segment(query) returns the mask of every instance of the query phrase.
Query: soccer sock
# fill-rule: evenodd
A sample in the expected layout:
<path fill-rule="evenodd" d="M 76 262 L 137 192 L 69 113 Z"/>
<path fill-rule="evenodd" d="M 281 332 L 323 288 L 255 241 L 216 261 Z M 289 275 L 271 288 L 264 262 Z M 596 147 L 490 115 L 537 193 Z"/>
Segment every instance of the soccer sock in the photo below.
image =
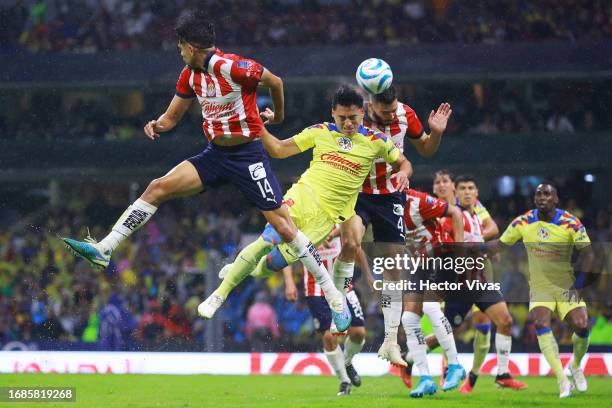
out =
<path fill-rule="evenodd" d="M 421 376 L 430 375 L 427 359 L 426 350 L 427 348 L 421 326 L 421 317 L 413 312 L 405 311 L 402 315 L 401 319 L 406 335 L 408 349 L 415 364 L 418 368 Z"/>
<path fill-rule="evenodd" d="M 448 364 L 458 364 L 458 356 L 455 342 L 452 327 L 442 311 L 439 303 L 435 302 L 423 302 L 423 311 L 428 317 L 432 325 L 435 337 L 437 338 L 438 342 L 446 355 L 448 360 Z"/>
<path fill-rule="evenodd" d="M 337 259 L 334 264 L 333 269 L 333 277 L 334 283 L 337 289 L 346 295 L 347 292 L 353 277 L 355 262 L 350 262 L 344 261 Z"/>
<path fill-rule="evenodd" d="M 589 345 L 589 331 L 587 330 L 584 336 L 581 336 L 576 333 L 572 335 L 573 348 L 573 352 L 574 358 L 572 364 L 574 368 L 579 368 L 582 359 L 586 353 Z"/>
<path fill-rule="evenodd" d="M 111 232 L 99 243 L 102 248 L 112 251 L 115 250 L 120 243 L 147 222 L 157 210 L 156 206 L 150 204 L 139 198 L 130 206 L 123 213 L 113 227 Z"/>
<path fill-rule="evenodd" d="M 324 350 L 326 356 L 330 364 L 334 370 L 340 382 L 351 382 L 346 371 L 345 361 L 345 357 L 339 345 L 338 345 L 335 350 L 331 351 Z"/>
<path fill-rule="evenodd" d="M 328 272 L 323 266 L 318 253 L 314 245 L 299 229 L 294 240 L 288 244 L 292 250 L 302 263 L 306 269 L 312 273 L 315 280 L 321 287 L 325 295 L 326 300 L 328 301 L 342 295 L 336 288 Z M 341 312 L 343 310 L 334 310 L 337 312 Z"/>
<path fill-rule="evenodd" d="M 257 279 L 263 279 L 268 277 L 272 275 L 275 271 L 269 268 L 268 262 L 267 260 L 267 256 L 262 256 L 259 261 L 254 270 L 249 275 Z"/>
<path fill-rule="evenodd" d="M 242 280 L 255 268 L 262 257 L 265 259 L 265 255 L 273 249 L 273 245 L 260 237 L 258 239 L 243 249 L 238 255 L 232 264 L 226 276 L 215 293 L 225 299 L 234 288 L 239 285 Z"/>
<path fill-rule="evenodd" d="M 399 325 L 402 321 L 402 290 L 394 290 L 384 289 L 388 286 L 384 286 L 381 294 L 381 308 L 383 313 L 385 336 L 384 341 L 389 341 L 393 343 L 397 343 L 397 337 Z M 395 284 L 400 282 L 385 281 L 391 284 Z"/>
<path fill-rule="evenodd" d="M 353 342 L 350 338 L 350 336 L 347 336 L 344 345 L 345 366 L 352 364 L 352 360 L 354 356 L 362 350 L 365 342 L 365 338 L 359 343 Z"/>
<path fill-rule="evenodd" d="M 546 360 L 557 378 L 558 383 L 560 384 L 567 381 L 567 378 L 564 373 L 562 364 L 559 357 L 559 352 L 558 345 L 554 337 L 550 328 L 544 328 L 542 329 L 536 329 L 536 332 L 540 349 Z"/>
<path fill-rule="evenodd" d="M 497 376 L 509 373 L 509 368 L 508 370 L 510 352 L 511 350 L 512 340 L 511 336 L 509 336 L 496 332 L 495 344 L 497 355 Z"/>
<path fill-rule="evenodd" d="M 472 371 L 475 375 L 479 375 L 481 367 L 490 349 L 490 332 L 491 324 L 478 324 L 474 327 L 476 328 L 476 333 L 473 341 L 473 345 L 474 355 Z"/>

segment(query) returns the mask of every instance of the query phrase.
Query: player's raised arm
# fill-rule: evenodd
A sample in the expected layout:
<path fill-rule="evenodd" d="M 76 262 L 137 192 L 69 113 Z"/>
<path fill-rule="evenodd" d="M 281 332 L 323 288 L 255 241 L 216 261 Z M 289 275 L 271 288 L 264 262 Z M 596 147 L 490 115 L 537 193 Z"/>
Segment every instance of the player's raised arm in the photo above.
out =
<path fill-rule="evenodd" d="M 153 140 L 159 137 L 159 133 L 166 132 L 174 128 L 189 108 L 193 100 L 192 98 L 185 98 L 175 95 L 167 109 L 158 119 L 149 121 L 144 127 L 144 131 L 147 137 Z"/>
<path fill-rule="evenodd" d="M 420 155 L 426 157 L 431 157 L 438 149 L 441 141 L 441 137 L 447 126 L 449 118 L 452 114 L 452 110 L 449 103 L 442 103 L 436 111 L 432 110 L 429 115 L 428 120 L 428 125 L 430 129 L 430 134 L 424 133 L 419 139 L 409 139 L 415 148 Z"/>
<path fill-rule="evenodd" d="M 264 119 L 264 124 L 276 124 L 281 123 L 284 119 L 284 99 L 283 82 L 281 78 L 273 74 L 268 69 L 264 69 L 260 82 L 261 86 L 269 88 L 273 106 L 273 110 L 266 109 L 262 116 Z"/>
<path fill-rule="evenodd" d="M 409 183 L 409 179 L 413 173 L 413 168 L 411 162 L 400 152 L 397 158 L 392 164 L 394 170 L 394 174 L 389 178 L 395 180 L 397 184 L 397 191 L 402 192 L 407 188 Z"/>
<path fill-rule="evenodd" d="M 298 294 L 297 287 L 293 278 L 293 272 L 292 267 L 293 266 L 289 265 L 282 269 L 284 281 L 285 289 L 285 296 L 287 300 L 294 302 L 298 300 Z"/>
<path fill-rule="evenodd" d="M 453 230 L 453 238 L 455 243 L 460 243 L 464 242 L 464 232 L 463 217 L 462 212 L 457 206 L 449 204 L 447 214 L 451 219 Z"/>
<path fill-rule="evenodd" d="M 298 154 L 302 152 L 296 143 L 293 137 L 289 139 L 280 140 L 270 133 L 264 128 L 261 138 L 265 148 L 272 158 L 282 159 Z"/>

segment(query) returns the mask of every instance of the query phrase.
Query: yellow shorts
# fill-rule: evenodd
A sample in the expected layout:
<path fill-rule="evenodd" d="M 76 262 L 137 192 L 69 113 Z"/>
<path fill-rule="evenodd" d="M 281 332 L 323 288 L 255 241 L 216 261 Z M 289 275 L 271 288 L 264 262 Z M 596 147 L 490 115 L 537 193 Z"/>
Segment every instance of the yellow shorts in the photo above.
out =
<path fill-rule="evenodd" d="M 294 184 L 287 192 L 284 197 L 284 203 L 288 206 L 290 215 L 299 230 L 305 234 L 316 247 L 326 240 L 334 227 L 335 223 L 320 206 L 313 191 L 308 186 L 301 184 Z M 298 260 L 297 256 L 292 251 L 287 243 L 283 242 L 279 244 L 279 250 L 289 265 Z"/>
<path fill-rule="evenodd" d="M 545 307 L 553 312 L 557 312 L 561 320 L 564 320 L 568 313 L 573 310 L 578 308 L 585 307 L 586 309 L 586 303 L 581 299 L 571 298 L 568 296 L 568 292 L 560 288 L 548 288 L 550 289 L 531 290 L 531 295 L 532 299 L 537 296 L 537 300 L 531 301 L 529 305 L 529 311 L 530 311 L 537 307 Z"/>

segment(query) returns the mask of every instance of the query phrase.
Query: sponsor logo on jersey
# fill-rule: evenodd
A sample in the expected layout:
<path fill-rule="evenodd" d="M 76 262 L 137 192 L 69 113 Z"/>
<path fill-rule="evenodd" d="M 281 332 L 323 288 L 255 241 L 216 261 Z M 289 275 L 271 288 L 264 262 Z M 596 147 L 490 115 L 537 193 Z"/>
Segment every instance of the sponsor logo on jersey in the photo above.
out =
<path fill-rule="evenodd" d="M 320 156 L 321 161 L 333 167 L 337 168 L 353 175 L 359 175 L 362 167 L 360 163 L 355 163 L 349 160 L 344 158 L 336 153 L 325 153 Z"/>
<path fill-rule="evenodd" d="M 550 235 L 548 230 L 544 227 L 540 227 L 537 232 L 538 237 L 543 240 L 544 240 L 548 239 Z"/>
<path fill-rule="evenodd" d="M 266 175 L 266 171 L 262 162 L 256 162 L 258 163 L 251 164 L 248 168 L 251 175 L 251 178 L 255 181 L 266 178 L 267 174 Z"/>
<path fill-rule="evenodd" d="M 348 151 L 352 150 L 353 144 L 350 138 L 344 137 L 340 137 L 337 141 L 337 144 L 340 149 L 344 151 Z"/>
<path fill-rule="evenodd" d="M 232 102 L 224 104 L 220 104 L 209 101 L 211 100 L 204 99 L 201 103 L 202 111 L 207 119 L 218 119 L 223 118 L 234 112 L 235 106 L 235 102 Z"/>

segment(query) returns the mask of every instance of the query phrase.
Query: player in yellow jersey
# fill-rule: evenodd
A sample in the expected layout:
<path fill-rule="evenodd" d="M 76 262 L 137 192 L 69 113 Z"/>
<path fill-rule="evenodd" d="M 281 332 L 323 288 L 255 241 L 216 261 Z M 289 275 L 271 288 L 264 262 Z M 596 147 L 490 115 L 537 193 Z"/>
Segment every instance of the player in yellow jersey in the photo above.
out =
<path fill-rule="evenodd" d="M 580 297 L 578 290 L 584 286 L 584 277 L 588 276 L 593 260 L 593 255 L 588 235 L 580 220 L 566 211 L 556 208 L 559 202 L 557 189 L 552 183 L 542 182 L 536 189 L 534 201 L 537 207 L 514 219 L 499 239 L 485 244 L 488 253 L 495 253 L 501 251 L 522 239 L 528 254 L 531 315 L 536 324 L 536 331 L 540 348 L 556 376 L 560 387 L 560 398 L 569 397 L 574 387 L 579 391 L 583 392 L 587 390 L 587 383 L 580 364 L 588 348 L 589 342 L 588 316 L 585 303 Z M 574 358 L 570 365 L 574 385 L 570 383 L 563 371 L 563 367 L 559 358 L 558 347 L 551 329 L 552 312 L 557 312 L 560 318 L 566 322 L 574 332 L 572 337 Z M 578 264 L 582 271 L 575 276 L 571 261 L 573 248 L 579 250 Z"/>
<path fill-rule="evenodd" d="M 287 192 L 284 199 L 292 218 L 314 245 L 312 251 L 327 238 L 336 223 L 342 223 L 354 217 L 358 192 L 375 159 L 381 157 L 396 170 L 393 176 L 400 191 L 404 190 L 412 173 L 412 165 L 388 138 L 379 132 L 362 126 L 364 113 L 362 96 L 351 86 L 341 86 L 334 96 L 332 104 L 333 123 L 322 123 L 311 126 L 290 139 L 280 140 L 267 132 L 262 139 L 265 147 L 273 158 L 286 158 L 313 148 L 313 158 L 309 167 Z M 228 295 L 248 274 L 263 275 L 272 271 L 278 271 L 297 260 L 296 254 L 284 243 L 271 225 L 267 225 L 261 237 L 241 251 L 233 263 L 224 267 L 220 274 L 224 279 L 220 286 L 198 309 L 201 315 L 210 318 L 221 305 Z M 350 315 L 344 304 L 344 296 L 339 296 L 342 304 L 338 305 L 338 294 L 345 289 L 345 282 L 350 282 L 352 275 L 333 280 L 323 271 L 314 276 L 331 308 L 338 331 L 345 331 L 350 323 Z"/>

